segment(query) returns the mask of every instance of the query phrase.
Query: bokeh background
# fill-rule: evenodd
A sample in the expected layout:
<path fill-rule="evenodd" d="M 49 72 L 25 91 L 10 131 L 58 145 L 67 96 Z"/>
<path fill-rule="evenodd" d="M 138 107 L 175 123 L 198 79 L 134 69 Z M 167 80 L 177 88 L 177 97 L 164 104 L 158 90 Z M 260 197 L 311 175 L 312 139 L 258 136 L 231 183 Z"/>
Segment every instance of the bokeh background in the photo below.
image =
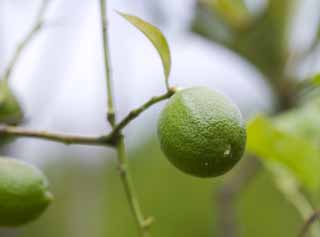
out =
<path fill-rule="evenodd" d="M 165 91 L 161 62 L 152 46 L 144 36 L 115 13 L 116 9 L 136 15 L 158 26 L 167 37 L 172 55 L 171 84 L 180 87 L 202 85 L 220 91 L 230 97 L 238 106 L 247 121 L 258 113 L 273 114 L 292 108 L 297 102 L 295 82 L 309 77 L 319 69 L 318 44 L 320 16 L 320 1 L 313 0 L 108 0 L 108 6 L 110 41 L 116 108 L 119 118 L 151 97 Z M 247 154 L 237 167 L 222 177 L 211 179 L 199 179 L 183 174 L 171 166 L 161 152 L 156 137 L 156 125 L 158 115 L 165 102 L 153 106 L 125 129 L 126 141 L 129 147 L 130 162 L 134 180 L 145 213 L 154 216 L 156 220 L 151 230 L 152 236 L 183 237 L 271 237 L 296 236 L 305 218 L 279 187 L 273 174 L 259 159 Z M 45 27 L 30 43 L 15 67 L 9 83 L 22 104 L 27 117 L 23 126 L 32 128 L 77 133 L 86 135 L 103 134 L 111 130 L 105 119 L 106 101 L 98 1 L 80 0 L 52 0 L 45 16 Z M 69 146 L 31 139 L 18 139 L 14 143 L 1 147 L 2 154 L 26 160 L 40 167 L 48 176 L 56 200 L 46 213 L 36 222 L 17 229 L 0 229 L 0 236 L 39 237 L 134 237 L 138 235 L 118 174 L 115 152 L 111 149 L 80 146 Z M 18 43 L 31 27 L 41 2 L 37 0 L 0 0 L 0 71 L 4 70 Z"/>

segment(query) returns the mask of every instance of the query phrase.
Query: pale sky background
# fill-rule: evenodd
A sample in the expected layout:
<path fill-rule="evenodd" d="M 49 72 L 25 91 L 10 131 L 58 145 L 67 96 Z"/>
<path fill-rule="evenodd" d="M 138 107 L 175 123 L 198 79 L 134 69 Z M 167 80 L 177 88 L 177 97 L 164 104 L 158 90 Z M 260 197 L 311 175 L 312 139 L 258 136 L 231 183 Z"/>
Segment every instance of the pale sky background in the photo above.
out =
<path fill-rule="evenodd" d="M 163 93 L 165 89 L 161 63 L 155 50 L 144 36 L 115 13 L 114 9 L 140 16 L 158 26 L 168 38 L 172 54 L 171 85 L 186 87 L 202 85 L 222 92 L 231 98 L 240 108 L 246 118 L 258 111 L 269 111 L 272 106 L 272 96 L 261 74 L 237 55 L 188 31 L 188 28 L 193 17 L 195 1 L 191 0 L 152 0 L 109 0 L 109 14 L 111 50 L 116 108 L 120 118 L 152 96 Z M 53 0 L 46 15 L 46 27 L 30 44 L 17 65 L 11 79 L 11 85 L 23 104 L 28 121 L 25 126 L 34 128 L 77 133 L 89 135 L 102 134 L 110 130 L 105 120 L 106 97 L 101 45 L 101 37 L 98 1 L 84 0 Z M 9 59 L 17 43 L 30 28 L 40 2 L 39 0 L 0 0 L 0 70 L 2 70 Z M 21 139 L 12 145 L 10 151 L 13 156 L 34 161 L 42 160 L 42 157 L 56 153 L 95 157 L 101 155 L 104 149 L 88 147 L 67 147 L 56 143 L 33 140 Z M 293 28 L 291 47 L 303 48 L 314 35 L 315 30 L 310 23 L 319 17 L 319 12 L 315 13 L 317 1 L 307 0 L 299 10 L 295 24 L 303 26 Z M 146 112 L 128 127 L 125 131 L 129 145 L 132 149 L 150 136 L 155 136 L 157 117 L 164 103 L 160 103 Z M 254 9 L 259 7 L 252 5 Z"/>

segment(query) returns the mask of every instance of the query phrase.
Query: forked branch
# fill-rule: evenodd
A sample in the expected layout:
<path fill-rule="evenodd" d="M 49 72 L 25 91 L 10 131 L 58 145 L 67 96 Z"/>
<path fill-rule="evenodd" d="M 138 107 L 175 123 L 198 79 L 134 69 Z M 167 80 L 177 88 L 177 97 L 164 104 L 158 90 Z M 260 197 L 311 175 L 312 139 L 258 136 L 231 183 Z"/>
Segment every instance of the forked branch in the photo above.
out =
<path fill-rule="evenodd" d="M 35 129 L 24 128 L 16 126 L 12 126 L 0 125 L 0 136 L 10 136 L 32 138 L 47 140 L 62 143 L 68 145 L 83 145 L 106 146 L 115 147 L 120 136 L 122 130 L 143 112 L 153 105 L 161 101 L 169 98 L 175 93 L 175 89 L 171 89 L 171 90 L 161 95 L 153 97 L 139 107 L 129 112 L 115 127 L 109 134 L 98 136 L 91 136 L 93 137 L 85 136 L 81 136 L 75 135 L 56 132 L 33 130 Z"/>
<path fill-rule="evenodd" d="M 141 207 L 136 194 L 128 164 L 127 153 L 124 138 L 121 134 L 117 134 L 118 139 L 117 140 L 116 146 L 118 162 L 120 169 L 120 174 L 122 183 L 133 215 L 137 223 L 138 228 L 141 234 L 141 237 L 149 237 L 150 235 L 149 228 L 148 228 L 151 223 L 150 218 L 145 218 L 142 212 Z M 108 38 L 106 0 L 100 0 L 100 6 L 101 28 L 102 33 L 103 37 L 103 49 L 104 53 L 105 73 L 107 86 L 108 102 L 107 100 L 108 116 L 108 120 L 113 129 L 115 129 L 116 114 L 114 108 L 113 99 L 112 82 L 110 70 L 110 60 L 108 42 Z M 110 139 L 113 139 L 111 135 Z"/>
<path fill-rule="evenodd" d="M 142 113 L 150 107 L 155 104 L 161 101 L 169 98 L 175 93 L 176 89 L 174 88 L 169 88 L 169 90 L 165 93 L 159 96 L 155 96 L 150 99 L 139 107 L 131 111 L 116 125 L 110 135 L 112 137 L 113 137 L 120 133 L 122 129 L 126 127 L 130 122 L 136 118 Z"/>

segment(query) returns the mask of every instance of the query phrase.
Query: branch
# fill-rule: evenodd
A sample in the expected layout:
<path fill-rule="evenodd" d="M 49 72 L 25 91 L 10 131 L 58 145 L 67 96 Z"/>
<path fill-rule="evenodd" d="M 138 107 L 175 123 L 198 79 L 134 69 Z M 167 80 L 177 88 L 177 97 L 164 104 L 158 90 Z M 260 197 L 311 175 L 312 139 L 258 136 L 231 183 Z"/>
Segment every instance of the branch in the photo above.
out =
<path fill-rule="evenodd" d="M 217 195 L 218 217 L 217 221 L 218 223 L 218 236 L 223 237 L 235 237 L 239 235 L 237 228 L 237 225 L 235 209 L 235 201 L 238 196 L 244 188 L 246 188 L 253 179 L 254 176 L 256 176 L 261 167 L 259 163 L 255 158 L 250 157 L 244 157 L 245 160 L 243 166 L 236 170 L 234 174 L 228 179 L 227 179 L 219 189 Z"/>
<path fill-rule="evenodd" d="M 119 161 L 120 174 L 124 187 L 126 195 L 130 205 L 130 207 L 137 223 L 138 227 L 142 237 L 148 237 L 150 236 L 149 229 L 153 221 L 153 217 L 151 217 L 145 218 L 142 212 L 140 204 L 136 193 L 132 179 L 131 173 L 130 173 L 128 165 L 128 159 L 124 141 L 124 139 L 123 135 L 121 135 L 118 142 L 117 149 Z"/>
<path fill-rule="evenodd" d="M 66 144 L 69 145 L 74 144 L 106 146 L 116 147 L 117 141 L 121 136 L 120 131 L 124 128 L 133 120 L 140 115 L 140 114 L 153 105 L 163 100 L 170 98 L 175 92 L 175 88 L 171 88 L 170 90 L 163 94 L 159 96 L 155 96 L 150 99 L 139 107 L 129 112 L 127 116 L 115 126 L 113 130 L 109 134 L 101 136 L 91 137 L 79 136 L 73 135 L 69 135 L 61 133 L 45 131 L 40 131 L 14 126 L 10 126 L 0 125 L 0 136 L 11 135 L 11 136 L 24 137 L 34 138 L 48 140 Z"/>
<path fill-rule="evenodd" d="M 114 146 L 114 142 L 106 136 L 90 137 L 71 135 L 64 134 L 60 133 L 53 133 L 45 131 L 37 131 L 11 126 L 0 126 L 0 137 L 8 135 L 10 136 L 27 137 L 48 140 L 56 142 L 63 143 L 67 145 L 74 144 L 86 145 L 109 146 Z"/>
<path fill-rule="evenodd" d="M 100 4 L 101 24 L 102 29 L 103 45 L 104 61 L 105 69 L 105 73 L 107 89 L 107 106 L 108 104 L 107 118 L 111 126 L 114 127 L 115 125 L 115 115 L 113 102 L 112 87 L 111 63 L 110 60 L 109 44 L 108 39 L 107 19 L 106 6 L 106 0 L 100 0 Z"/>
<path fill-rule="evenodd" d="M 43 25 L 43 17 L 46 10 L 49 4 L 50 0 L 43 0 L 38 12 L 35 22 L 33 26 L 30 31 L 25 36 L 22 40 L 17 46 L 13 55 L 13 56 L 9 62 L 9 63 L 0 79 L 7 80 L 9 80 L 12 71 L 15 65 L 19 58 L 20 58 L 21 54 L 28 44 L 38 32 L 42 29 Z"/>
<path fill-rule="evenodd" d="M 296 209 L 301 216 L 303 220 L 307 222 L 307 218 L 314 213 L 314 209 L 312 205 L 308 199 L 302 191 L 300 190 L 298 185 L 294 179 L 290 181 L 288 178 L 285 182 L 281 181 L 284 179 L 278 174 L 274 170 L 270 170 L 273 171 L 273 175 L 275 175 L 274 180 L 277 188 L 281 191 L 284 196 Z M 320 236 L 320 227 L 318 223 L 316 223 L 316 228 L 312 228 L 311 230 L 312 236 L 317 237 L 315 236 Z"/>
<path fill-rule="evenodd" d="M 108 136 L 113 137 L 114 137 L 119 134 L 122 129 L 127 126 L 130 122 L 136 118 L 147 109 L 153 105 L 161 101 L 169 98 L 175 93 L 176 89 L 174 88 L 170 88 L 167 92 L 159 96 L 155 96 L 150 99 L 139 107 L 129 112 L 114 128 L 110 135 Z"/>
<path fill-rule="evenodd" d="M 119 163 L 121 179 L 133 216 L 134 216 L 141 235 L 141 237 L 150 237 L 149 228 L 152 222 L 152 218 L 145 218 L 142 213 L 141 207 L 137 197 L 136 192 L 132 180 L 131 174 L 128 165 L 128 161 L 124 138 L 121 134 L 116 134 L 118 135 L 116 144 L 118 163 Z M 109 51 L 108 42 L 107 19 L 106 4 L 106 0 L 100 0 L 100 11 L 103 40 L 103 45 L 104 57 L 106 80 L 107 86 L 108 102 L 107 100 L 108 108 L 108 120 L 113 129 L 115 129 L 116 125 L 115 123 L 116 119 L 113 102 L 111 75 L 110 71 L 111 71 Z M 112 136 L 108 136 L 107 139 L 112 139 Z M 125 122 L 125 126 L 128 122 Z M 121 128 L 123 125 L 121 125 L 120 130 Z"/>
<path fill-rule="evenodd" d="M 316 210 L 305 222 L 301 229 L 300 233 L 299 233 L 298 237 L 306 237 L 309 230 L 313 223 L 318 219 L 320 219 L 320 210 Z"/>

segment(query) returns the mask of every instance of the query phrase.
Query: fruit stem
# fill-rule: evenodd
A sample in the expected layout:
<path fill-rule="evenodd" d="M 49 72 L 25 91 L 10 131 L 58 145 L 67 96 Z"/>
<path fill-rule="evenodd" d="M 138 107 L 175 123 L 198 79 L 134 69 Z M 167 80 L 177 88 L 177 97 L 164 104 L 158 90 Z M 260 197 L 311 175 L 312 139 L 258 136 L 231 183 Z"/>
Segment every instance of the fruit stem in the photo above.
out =
<path fill-rule="evenodd" d="M 26 34 L 22 40 L 17 46 L 11 59 L 8 65 L 4 71 L 3 75 L 0 76 L 0 79 L 8 81 L 11 75 L 11 73 L 16 63 L 20 57 L 23 51 L 36 34 L 41 30 L 44 24 L 43 18 L 46 10 L 51 0 L 43 0 L 38 12 L 35 22 L 33 26 L 30 31 Z"/>
<path fill-rule="evenodd" d="M 153 105 L 163 100 L 170 98 L 175 92 L 175 88 L 169 88 L 169 90 L 165 93 L 159 96 L 155 96 L 151 98 L 146 102 L 139 107 L 131 111 L 114 127 L 113 131 L 109 135 L 111 138 L 114 137 L 121 132 L 122 129 L 127 126 L 130 122 L 136 118 L 143 112 Z"/>
<path fill-rule="evenodd" d="M 0 135 L 11 135 L 19 137 L 25 137 L 41 139 L 48 140 L 56 142 L 63 143 L 67 145 L 76 144 L 81 145 L 91 145 L 106 146 L 115 147 L 119 135 L 122 129 L 127 126 L 130 122 L 136 118 L 143 112 L 153 105 L 161 101 L 169 98 L 176 92 L 176 88 L 170 88 L 167 92 L 161 95 L 153 97 L 139 107 L 131 111 L 117 124 L 115 123 L 113 130 L 108 134 L 101 136 L 92 137 L 80 136 L 55 132 L 44 131 L 40 131 L 24 128 L 16 126 L 10 126 L 0 125 Z"/>

